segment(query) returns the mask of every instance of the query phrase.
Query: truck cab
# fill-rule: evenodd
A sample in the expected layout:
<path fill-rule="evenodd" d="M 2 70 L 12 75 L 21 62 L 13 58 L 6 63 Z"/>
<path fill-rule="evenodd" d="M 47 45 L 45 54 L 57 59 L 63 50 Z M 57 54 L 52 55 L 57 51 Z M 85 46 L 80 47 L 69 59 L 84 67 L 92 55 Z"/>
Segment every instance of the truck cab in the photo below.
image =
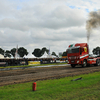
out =
<path fill-rule="evenodd" d="M 71 64 L 71 67 L 75 67 L 77 65 L 82 65 L 82 67 L 86 67 L 87 65 L 88 60 L 89 56 L 89 52 L 88 45 L 87 43 L 75 43 L 77 44 L 73 44 L 69 45 L 68 50 L 67 48 L 67 53 L 68 63 Z"/>

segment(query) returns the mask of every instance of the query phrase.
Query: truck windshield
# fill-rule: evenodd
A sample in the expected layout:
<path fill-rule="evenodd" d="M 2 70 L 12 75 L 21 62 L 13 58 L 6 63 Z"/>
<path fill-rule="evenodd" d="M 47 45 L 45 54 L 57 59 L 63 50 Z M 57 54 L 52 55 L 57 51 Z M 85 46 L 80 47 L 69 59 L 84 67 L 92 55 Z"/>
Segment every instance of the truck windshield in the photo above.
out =
<path fill-rule="evenodd" d="M 79 53 L 79 48 L 71 48 L 73 49 L 69 49 L 68 48 L 67 53 Z"/>

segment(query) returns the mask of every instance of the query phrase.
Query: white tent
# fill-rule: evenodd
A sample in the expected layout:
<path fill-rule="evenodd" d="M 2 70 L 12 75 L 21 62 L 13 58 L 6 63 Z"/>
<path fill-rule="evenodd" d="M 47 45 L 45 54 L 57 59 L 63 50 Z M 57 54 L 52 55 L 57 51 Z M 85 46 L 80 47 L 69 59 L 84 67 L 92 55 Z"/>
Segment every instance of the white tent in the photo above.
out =
<path fill-rule="evenodd" d="M 4 59 L 4 57 L 1 53 L 0 55 L 0 59 Z"/>
<path fill-rule="evenodd" d="M 39 58 L 52 58 L 52 55 L 48 54 L 47 54 L 46 50 L 45 53 Z"/>
<path fill-rule="evenodd" d="M 48 55 L 46 51 L 43 55 L 44 56 L 39 57 L 42 58 L 57 58 L 57 57 L 49 54 Z"/>
<path fill-rule="evenodd" d="M 26 56 L 25 54 L 24 58 L 36 58 L 34 55 L 30 54 L 29 54 Z"/>
<path fill-rule="evenodd" d="M 47 58 L 48 54 L 46 52 L 39 58 Z"/>
<path fill-rule="evenodd" d="M 51 58 L 59 58 L 53 55 L 51 55 Z"/>

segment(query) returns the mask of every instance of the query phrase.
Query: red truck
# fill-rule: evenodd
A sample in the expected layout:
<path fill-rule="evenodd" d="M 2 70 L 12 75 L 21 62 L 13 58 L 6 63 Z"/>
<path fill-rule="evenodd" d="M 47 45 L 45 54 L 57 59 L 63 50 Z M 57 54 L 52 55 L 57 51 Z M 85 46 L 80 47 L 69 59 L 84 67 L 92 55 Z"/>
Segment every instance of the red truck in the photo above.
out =
<path fill-rule="evenodd" d="M 87 43 L 75 43 L 77 44 L 73 44 L 69 45 L 68 49 L 67 50 L 67 54 L 68 64 L 71 64 L 72 69 L 73 68 L 77 65 L 82 65 L 82 67 L 84 67 L 92 65 L 92 64 L 98 66 L 100 65 L 100 57 L 97 56 L 93 57 L 95 56 L 90 56 L 89 53 L 89 48 Z"/>

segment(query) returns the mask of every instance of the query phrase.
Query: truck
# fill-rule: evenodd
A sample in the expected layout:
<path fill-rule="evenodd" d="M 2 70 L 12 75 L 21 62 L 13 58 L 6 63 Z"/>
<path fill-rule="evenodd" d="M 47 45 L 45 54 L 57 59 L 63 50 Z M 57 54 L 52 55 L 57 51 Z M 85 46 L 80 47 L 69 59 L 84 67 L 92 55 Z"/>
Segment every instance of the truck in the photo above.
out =
<path fill-rule="evenodd" d="M 76 65 L 81 65 L 82 67 L 86 67 L 92 65 L 99 66 L 100 64 L 100 56 L 91 56 L 89 53 L 89 47 L 87 43 L 75 43 L 77 44 L 73 44 L 69 45 L 68 49 L 67 50 L 67 54 L 68 64 L 70 64 L 73 69 Z"/>

